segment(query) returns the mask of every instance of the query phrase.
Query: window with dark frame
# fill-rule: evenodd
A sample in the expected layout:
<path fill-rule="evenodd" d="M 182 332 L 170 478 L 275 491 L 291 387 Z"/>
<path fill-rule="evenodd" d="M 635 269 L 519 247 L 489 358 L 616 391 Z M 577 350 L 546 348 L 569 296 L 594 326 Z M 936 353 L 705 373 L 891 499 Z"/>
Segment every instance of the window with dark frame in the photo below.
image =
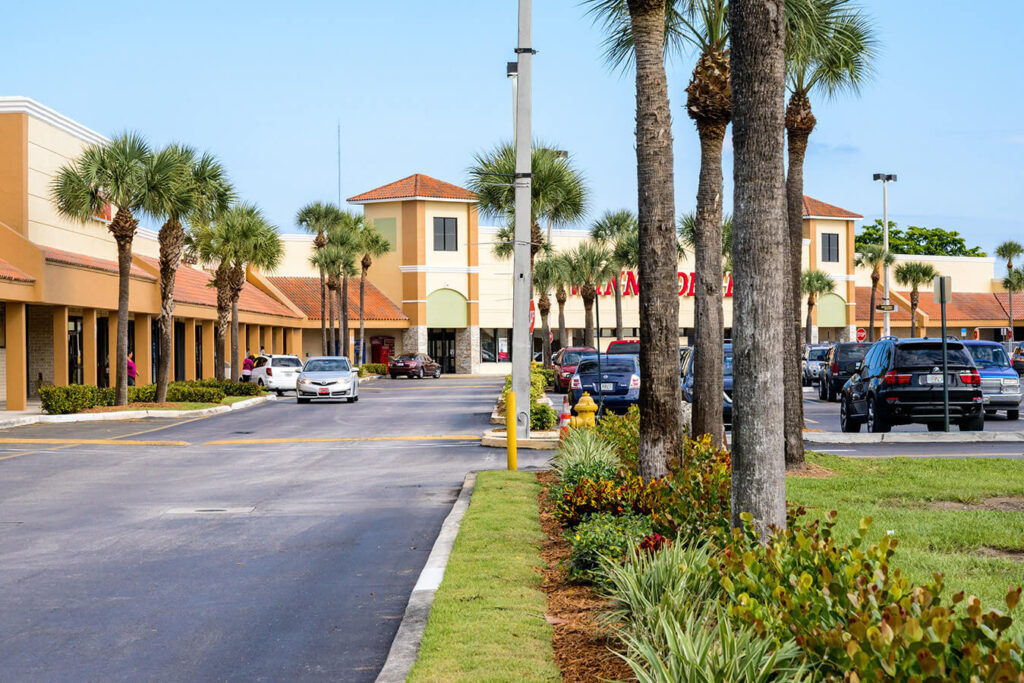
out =
<path fill-rule="evenodd" d="M 838 247 L 839 241 L 839 235 L 836 233 L 822 233 L 822 262 L 839 262 L 839 251 Z"/>
<path fill-rule="evenodd" d="M 434 217 L 434 251 L 457 251 L 457 218 Z"/>

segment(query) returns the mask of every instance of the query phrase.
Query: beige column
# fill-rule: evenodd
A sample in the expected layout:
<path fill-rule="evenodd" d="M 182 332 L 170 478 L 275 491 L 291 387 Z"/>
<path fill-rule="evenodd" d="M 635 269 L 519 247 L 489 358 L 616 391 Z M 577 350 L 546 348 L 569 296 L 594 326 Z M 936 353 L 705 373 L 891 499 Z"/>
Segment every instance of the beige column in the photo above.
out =
<path fill-rule="evenodd" d="M 116 387 L 116 363 L 117 337 L 118 315 L 116 311 L 110 311 L 108 314 L 108 371 L 108 386 Z"/>
<path fill-rule="evenodd" d="M 259 354 L 261 344 L 260 340 L 261 332 L 261 326 L 251 324 L 247 326 L 247 338 L 246 347 L 248 351 L 255 355 Z"/>
<path fill-rule="evenodd" d="M 184 376 L 185 380 L 193 380 L 197 379 L 196 368 L 196 346 L 195 323 L 194 319 L 186 319 L 184 322 L 184 349 L 185 361 Z"/>
<path fill-rule="evenodd" d="M 200 324 L 202 331 L 202 378 L 206 379 L 215 377 L 215 328 L 216 322 L 203 320 Z"/>
<path fill-rule="evenodd" d="M 136 385 L 142 385 L 151 384 L 153 375 L 152 340 L 152 316 L 148 314 L 135 314 L 134 319 L 135 340 L 134 357 L 137 372 Z"/>
<path fill-rule="evenodd" d="M 97 352 L 97 315 L 95 309 L 83 309 L 83 339 L 82 343 L 83 349 L 83 383 L 89 385 L 97 385 L 97 365 L 98 361 Z"/>
<path fill-rule="evenodd" d="M 273 327 L 273 353 L 278 354 L 284 353 L 284 328 L 280 327 Z"/>
<path fill-rule="evenodd" d="M 7 301 L 5 307 L 6 363 L 6 410 L 27 410 L 27 391 L 26 304 L 19 302 L 13 302 Z"/>
<path fill-rule="evenodd" d="M 303 348 L 302 344 L 303 332 L 302 328 L 292 328 L 287 331 L 288 338 L 286 352 L 303 358 Z"/>
<path fill-rule="evenodd" d="M 68 320 L 68 308 L 64 306 L 52 306 L 52 312 L 53 378 L 55 386 L 64 386 L 68 384 L 69 378 Z"/>

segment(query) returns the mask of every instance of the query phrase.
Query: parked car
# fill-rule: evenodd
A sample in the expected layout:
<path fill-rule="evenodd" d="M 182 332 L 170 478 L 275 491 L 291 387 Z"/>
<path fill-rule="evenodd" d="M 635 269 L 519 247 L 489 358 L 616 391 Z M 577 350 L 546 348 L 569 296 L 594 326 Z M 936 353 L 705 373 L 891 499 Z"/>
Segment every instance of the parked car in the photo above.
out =
<path fill-rule="evenodd" d="M 614 355 L 602 354 L 600 358 L 600 374 L 597 354 L 581 358 L 570 381 L 570 400 L 574 406 L 585 391 L 589 393 L 595 402 L 602 406 L 604 410 L 623 412 L 638 402 L 641 378 L 638 357 L 631 355 Z"/>
<path fill-rule="evenodd" d="M 267 354 L 258 357 L 251 372 L 250 381 L 273 391 L 280 397 L 285 391 L 295 391 L 297 378 L 302 368 L 302 361 L 297 355 L 277 355 Z"/>
<path fill-rule="evenodd" d="M 441 375 L 441 365 L 433 360 L 427 354 L 418 353 L 414 354 L 404 354 L 397 357 L 390 363 L 388 371 L 391 378 L 395 380 L 398 376 L 415 377 L 421 379 L 428 376 L 438 379 Z"/>
<path fill-rule="evenodd" d="M 340 356 L 320 356 L 307 359 L 297 379 L 296 388 L 297 402 L 301 404 L 308 403 L 312 400 L 326 400 L 343 398 L 348 402 L 358 401 L 358 372 L 353 369 L 348 359 Z"/>
<path fill-rule="evenodd" d="M 802 380 L 803 386 L 811 386 L 818 381 L 824 365 L 826 356 L 831 346 L 832 345 L 805 345 L 802 355 Z"/>
<path fill-rule="evenodd" d="M 833 345 L 829 350 L 819 375 L 819 399 L 832 402 L 838 400 L 838 396 L 846 382 L 855 372 L 860 362 L 873 344 L 864 342 L 842 342 Z"/>
<path fill-rule="evenodd" d="M 994 415 L 998 411 L 1006 410 L 1007 420 L 1019 420 L 1019 407 L 1022 399 L 1019 374 L 1013 369 L 1011 361 L 1002 345 L 992 341 L 971 341 L 962 342 L 971 355 L 981 377 L 981 387 L 986 415 Z"/>
<path fill-rule="evenodd" d="M 887 432 L 896 424 L 925 423 L 930 431 L 941 431 L 943 427 L 943 364 L 941 340 L 925 338 L 895 339 L 881 339 L 873 345 L 842 391 L 840 413 L 841 430 L 845 432 L 858 432 L 864 423 L 870 432 Z M 979 431 L 984 429 L 983 400 L 980 375 L 968 351 L 960 341 L 949 340 L 947 344 L 947 377 L 950 423 L 958 424 L 961 431 Z"/>
<path fill-rule="evenodd" d="M 610 355 L 622 354 L 639 355 L 640 351 L 640 344 L 639 340 L 612 340 L 609 344 L 605 352 Z"/>
<path fill-rule="evenodd" d="M 1012 358 L 1013 369 L 1020 375 L 1024 375 L 1024 348 L 1018 346 L 1014 350 Z"/>
<path fill-rule="evenodd" d="M 733 352 L 731 342 L 723 345 L 723 419 L 725 424 L 731 425 L 732 421 L 733 367 Z M 681 384 L 683 400 L 689 403 L 693 403 L 694 365 L 694 356 L 693 351 L 691 347 L 684 358 L 681 369 Z"/>
<path fill-rule="evenodd" d="M 561 348 L 552 358 L 552 363 L 555 374 L 555 389 L 559 392 L 568 392 L 570 381 L 581 358 L 598 353 L 593 347 L 581 346 Z"/>

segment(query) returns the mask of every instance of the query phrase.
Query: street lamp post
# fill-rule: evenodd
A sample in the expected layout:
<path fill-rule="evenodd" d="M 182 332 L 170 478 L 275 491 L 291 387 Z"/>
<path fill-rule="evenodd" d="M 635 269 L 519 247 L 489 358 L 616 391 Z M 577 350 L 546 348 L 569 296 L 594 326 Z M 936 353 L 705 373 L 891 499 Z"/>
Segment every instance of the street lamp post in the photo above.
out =
<path fill-rule="evenodd" d="M 897 174 L 874 173 L 873 176 L 873 181 L 881 181 L 883 185 L 883 247 L 887 255 L 889 251 L 889 235 L 887 205 L 887 182 L 897 182 Z M 884 318 L 883 335 L 888 336 L 891 334 L 890 329 L 890 312 L 888 307 L 890 303 L 889 286 L 889 267 L 888 263 L 884 263 L 883 270 L 883 303 L 885 307 L 883 314 Z"/>

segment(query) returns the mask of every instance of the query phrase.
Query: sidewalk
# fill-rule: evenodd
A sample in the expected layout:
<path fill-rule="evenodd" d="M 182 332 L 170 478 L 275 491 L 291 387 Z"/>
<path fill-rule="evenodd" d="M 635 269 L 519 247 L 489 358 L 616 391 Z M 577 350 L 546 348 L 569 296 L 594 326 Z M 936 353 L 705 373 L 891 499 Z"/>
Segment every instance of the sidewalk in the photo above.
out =
<path fill-rule="evenodd" d="M 29 402 L 30 409 L 25 411 L 0 411 L 0 430 L 39 423 L 62 423 L 131 420 L 150 417 L 170 418 L 197 417 L 219 414 L 252 407 L 276 399 L 273 395 L 255 397 L 232 404 L 192 410 L 130 410 L 96 413 L 79 413 L 52 415 L 43 412 L 37 400 L 32 410 L 33 402 Z"/>

